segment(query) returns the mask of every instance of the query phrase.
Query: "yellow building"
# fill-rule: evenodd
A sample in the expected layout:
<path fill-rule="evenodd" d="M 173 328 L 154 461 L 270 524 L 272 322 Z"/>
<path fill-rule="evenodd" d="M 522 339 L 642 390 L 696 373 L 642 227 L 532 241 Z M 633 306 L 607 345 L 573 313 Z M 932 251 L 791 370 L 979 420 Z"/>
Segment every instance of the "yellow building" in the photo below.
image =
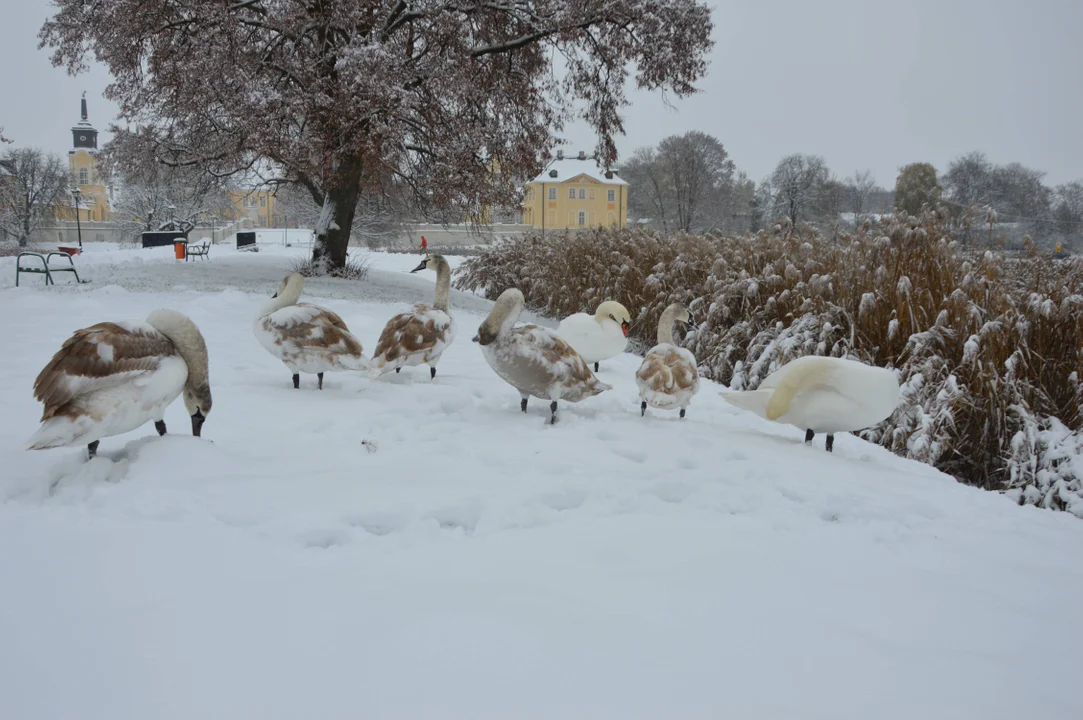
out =
<path fill-rule="evenodd" d="M 544 230 L 551 229 L 556 230 L 607 227 L 624 228 L 627 223 L 628 183 L 620 178 L 616 170 L 599 168 L 594 157 L 581 152 L 575 157 L 565 157 L 562 151 L 558 151 L 557 158 L 536 178 L 525 185 L 523 223 Z"/>
<path fill-rule="evenodd" d="M 81 121 L 72 128 L 73 138 L 73 148 L 68 153 L 69 168 L 72 188 L 78 188 L 79 219 L 83 221 L 107 221 L 110 217 L 110 190 L 99 175 L 97 167 L 97 131 L 88 121 L 87 104 L 84 93 L 81 102 Z M 74 220 L 75 197 L 67 193 L 66 201 L 59 204 L 55 213 L 59 219 Z"/>
<path fill-rule="evenodd" d="M 276 196 L 272 190 L 265 188 L 252 188 L 254 189 L 235 190 L 230 193 L 230 198 L 233 210 L 234 220 L 246 218 L 252 222 L 257 227 L 281 227 L 285 219 L 276 212 Z"/>

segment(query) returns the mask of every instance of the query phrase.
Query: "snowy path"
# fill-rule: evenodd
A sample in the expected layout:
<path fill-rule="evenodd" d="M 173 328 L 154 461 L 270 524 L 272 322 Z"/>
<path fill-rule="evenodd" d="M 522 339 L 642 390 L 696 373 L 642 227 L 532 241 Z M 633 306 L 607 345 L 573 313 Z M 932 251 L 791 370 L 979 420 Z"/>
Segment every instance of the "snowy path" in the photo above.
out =
<path fill-rule="evenodd" d="M 683 423 L 668 413 L 639 418 L 631 355 L 603 365 L 600 375 L 616 390 L 561 410 L 561 422 L 549 428 L 543 402 L 520 414 L 517 394 L 494 376 L 471 339 L 487 302 L 457 293 L 451 301 L 460 328 L 432 383 L 422 367 L 372 381 L 350 374 L 328 375 L 323 393 L 308 375 L 294 392 L 287 370 L 257 345 L 250 320 L 291 263 L 283 253 L 223 254 L 206 263 L 87 261 L 92 284 L 77 288 L 0 288 L 8 352 L 0 420 L 0 717 L 9 718 L 530 718 L 1080 718 L 1083 627 L 1074 619 L 1083 588 L 1083 523 L 1067 515 L 1019 508 L 845 435 L 833 455 L 802 445 L 802 433 L 735 412 L 705 383 Z M 166 413 L 171 434 L 159 440 L 151 427 L 102 441 L 99 458 L 87 463 L 84 451 L 21 452 L 41 410 L 29 394 L 34 376 L 72 330 L 103 320 L 142 317 L 159 305 L 185 311 L 201 326 L 210 350 L 214 407 L 200 440 L 191 438 L 181 402 Z M 382 256 L 370 282 L 313 281 L 305 295 L 339 312 L 370 352 L 386 318 L 413 302 L 431 299 L 432 274 L 404 275 L 417 256 Z"/>

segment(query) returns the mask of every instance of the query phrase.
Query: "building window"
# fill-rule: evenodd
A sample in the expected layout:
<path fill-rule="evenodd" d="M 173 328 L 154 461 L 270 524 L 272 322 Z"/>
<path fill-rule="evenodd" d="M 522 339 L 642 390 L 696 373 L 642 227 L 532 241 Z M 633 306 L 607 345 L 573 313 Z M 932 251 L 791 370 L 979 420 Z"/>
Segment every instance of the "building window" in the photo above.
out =
<path fill-rule="evenodd" d="M 256 199 L 250 195 L 245 197 L 244 202 L 244 207 L 249 208 L 256 207 Z"/>
<path fill-rule="evenodd" d="M 575 188 L 569 188 L 569 193 L 568 195 L 569 199 L 575 199 L 576 197 L 576 192 Z"/>
<path fill-rule="evenodd" d="M 89 184 L 89 174 L 87 168 L 79 168 L 79 179 L 78 184 L 84 186 Z"/>
<path fill-rule="evenodd" d="M 261 194 L 260 199 L 260 207 L 266 207 L 266 196 Z"/>
<path fill-rule="evenodd" d="M 616 191 L 612 189 L 607 191 L 607 198 L 608 202 L 615 202 L 616 198 L 615 199 Z"/>
<path fill-rule="evenodd" d="M 580 188 L 578 192 L 579 192 L 579 199 L 586 199 L 586 189 L 584 188 Z"/>
<path fill-rule="evenodd" d="M 549 200 L 557 200 L 557 189 L 555 188 L 549 188 L 549 191 L 548 196 Z"/>
<path fill-rule="evenodd" d="M 579 211 L 578 216 L 578 225 L 583 227 L 586 223 L 586 211 Z"/>

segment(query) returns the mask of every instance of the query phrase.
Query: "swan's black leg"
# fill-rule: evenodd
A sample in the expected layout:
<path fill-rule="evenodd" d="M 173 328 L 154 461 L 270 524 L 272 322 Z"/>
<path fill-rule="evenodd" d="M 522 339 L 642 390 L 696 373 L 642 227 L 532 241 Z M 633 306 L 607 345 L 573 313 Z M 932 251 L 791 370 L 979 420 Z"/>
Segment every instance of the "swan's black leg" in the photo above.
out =
<path fill-rule="evenodd" d="M 550 405 L 551 417 L 550 424 L 555 424 L 556 420 L 557 401 L 552 401 Z"/>
<path fill-rule="evenodd" d="M 164 420 L 159 420 L 154 423 L 156 430 L 160 436 L 164 436 L 167 432 L 166 427 Z"/>
<path fill-rule="evenodd" d="M 396 373 L 400 373 L 401 371 L 401 367 L 396 367 L 395 371 Z"/>
<path fill-rule="evenodd" d="M 645 416 L 645 414 L 647 407 L 647 402 L 642 400 L 641 405 L 641 417 Z"/>
<path fill-rule="evenodd" d="M 686 409 L 682 408 L 680 410 L 679 416 L 681 419 L 685 418 L 686 413 Z"/>
<path fill-rule="evenodd" d="M 299 388 L 299 374 L 293 374 L 292 378 L 293 382 L 293 386 L 295 390 Z"/>
<path fill-rule="evenodd" d="M 436 373 L 436 367 L 430 367 L 430 378 L 434 380 Z"/>
<path fill-rule="evenodd" d="M 88 450 L 89 458 L 95 458 L 97 450 L 99 445 L 99 441 L 95 441 L 88 444 Z"/>
<path fill-rule="evenodd" d="M 806 429 L 805 442 L 807 444 L 811 444 L 815 434 L 811 429 Z"/>
<path fill-rule="evenodd" d="M 828 434 L 826 438 L 826 448 L 827 452 L 833 452 L 833 448 L 834 436 L 833 434 Z"/>
<path fill-rule="evenodd" d="M 599 362 L 595 362 L 594 365 L 594 370 L 596 374 L 599 370 Z"/>
<path fill-rule="evenodd" d="M 325 373 L 321 372 L 317 373 L 318 381 L 318 389 L 322 391 L 322 387 L 324 374 Z"/>
<path fill-rule="evenodd" d="M 521 400 L 521 405 L 520 405 L 522 413 L 526 413 L 527 411 L 528 398 L 524 396 Z"/>

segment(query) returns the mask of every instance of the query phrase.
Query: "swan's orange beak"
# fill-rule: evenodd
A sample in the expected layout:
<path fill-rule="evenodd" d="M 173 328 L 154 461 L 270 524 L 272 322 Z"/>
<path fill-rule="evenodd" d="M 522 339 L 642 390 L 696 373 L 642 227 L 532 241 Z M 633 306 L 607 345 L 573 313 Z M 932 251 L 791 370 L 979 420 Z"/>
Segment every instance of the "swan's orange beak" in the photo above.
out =
<path fill-rule="evenodd" d="M 624 336 L 628 338 L 629 332 L 629 322 L 625 321 L 621 323 L 621 328 Z"/>

